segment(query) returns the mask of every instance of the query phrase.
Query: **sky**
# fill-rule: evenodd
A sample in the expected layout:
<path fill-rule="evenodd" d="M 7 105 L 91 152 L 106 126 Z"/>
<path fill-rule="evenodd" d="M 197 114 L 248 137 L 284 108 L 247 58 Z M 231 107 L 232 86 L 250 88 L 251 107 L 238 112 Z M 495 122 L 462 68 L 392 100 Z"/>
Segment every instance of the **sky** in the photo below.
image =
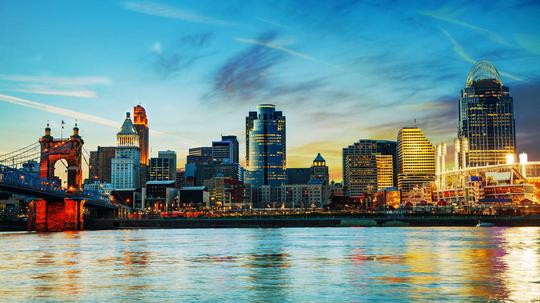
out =
<path fill-rule="evenodd" d="M 156 156 L 158 150 L 175 150 L 182 167 L 189 147 L 207 146 L 222 135 L 237 135 L 240 141 L 241 158 L 245 159 L 245 116 L 260 103 L 273 103 L 287 118 L 287 167 L 308 167 L 319 151 L 328 161 L 332 180 L 341 180 L 341 149 L 360 139 L 396 139 L 399 128 L 417 123 L 433 143 L 451 143 L 457 132 L 457 100 L 471 66 L 479 59 L 488 60 L 496 66 L 514 98 L 518 152 L 528 152 L 530 160 L 540 160 L 540 129 L 538 125 L 540 86 L 540 1 L 406 1 L 304 0 L 249 1 L 241 0 L 213 1 L 46 1 L 0 0 L 0 154 L 31 144 L 41 135 L 47 122 L 51 124 L 53 136 L 60 136 L 60 122 L 66 121 L 65 136 L 77 120 L 87 151 L 99 146 L 114 146 L 117 132 L 127 112 L 139 103 L 146 108 L 149 119 L 151 154 Z"/>

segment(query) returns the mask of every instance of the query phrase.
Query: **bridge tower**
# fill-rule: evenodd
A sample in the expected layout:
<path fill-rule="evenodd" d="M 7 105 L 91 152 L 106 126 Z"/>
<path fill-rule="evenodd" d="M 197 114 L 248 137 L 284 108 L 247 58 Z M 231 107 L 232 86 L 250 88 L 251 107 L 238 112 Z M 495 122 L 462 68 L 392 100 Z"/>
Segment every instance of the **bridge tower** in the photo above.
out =
<path fill-rule="evenodd" d="M 79 135 L 79 129 L 76 124 L 73 130 L 73 134 L 68 138 L 53 138 L 51 134 L 51 130 L 48 123 L 44 135 L 38 140 L 41 146 L 40 165 L 40 178 L 51 181 L 55 179 L 54 171 L 55 164 L 58 160 L 65 159 L 68 164 L 68 192 L 78 192 L 82 190 L 82 147 L 84 142 Z M 52 231 L 79 230 L 84 228 L 84 221 L 83 216 L 85 199 L 64 198 L 40 198 L 31 202 L 29 206 L 29 230 L 44 231 Z"/>
<path fill-rule="evenodd" d="M 73 133 L 69 138 L 63 139 L 53 138 L 51 135 L 51 130 L 48 124 L 45 130 L 45 135 L 39 139 L 41 147 L 40 168 L 40 177 L 50 180 L 54 179 L 54 173 L 55 163 L 59 160 L 63 159 L 67 161 L 68 165 L 68 180 L 67 184 L 70 191 L 82 189 L 82 147 L 84 142 L 79 135 L 79 129 L 76 123 L 73 129 Z"/>

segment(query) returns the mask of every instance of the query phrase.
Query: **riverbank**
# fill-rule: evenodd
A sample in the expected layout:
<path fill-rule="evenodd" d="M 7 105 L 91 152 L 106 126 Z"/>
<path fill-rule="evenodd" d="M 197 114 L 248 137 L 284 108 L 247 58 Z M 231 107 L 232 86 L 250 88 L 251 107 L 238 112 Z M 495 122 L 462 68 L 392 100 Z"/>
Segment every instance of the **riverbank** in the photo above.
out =
<path fill-rule="evenodd" d="M 163 218 L 141 219 L 86 219 L 85 224 L 85 229 L 90 230 L 125 229 L 154 229 L 211 228 L 270 228 L 293 227 L 409 227 L 464 226 L 474 227 L 479 222 L 491 223 L 495 226 L 540 226 L 540 216 L 486 216 L 464 215 L 431 216 L 421 215 L 395 216 L 373 215 L 346 215 L 308 216 L 293 215 L 289 216 L 283 215 L 267 215 L 265 216 L 246 216 L 211 218 Z M 20 221 L 12 224 L 0 224 L 0 231 L 26 231 L 27 227 L 24 222 Z"/>
<path fill-rule="evenodd" d="M 251 217 L 198 218 L 136 219 L 92 220 L 86 222 L 86 229 L 129 229 L 138 228 L 142 229 L 151 228 L 157 229 L 178 228 L 269 228 L 292 227 L 384 227 L 409 226 L 413 227 L 446 226 L 475 226 L 479 222 L 492 223 L 496 226 L 540 226 L 540 216 L 507 216 L 503 217 L 487 216 L 403 216 L 399 217 L 391 216 L 327 216 L 323 217 L 295 216 L 253 216 Z"/>

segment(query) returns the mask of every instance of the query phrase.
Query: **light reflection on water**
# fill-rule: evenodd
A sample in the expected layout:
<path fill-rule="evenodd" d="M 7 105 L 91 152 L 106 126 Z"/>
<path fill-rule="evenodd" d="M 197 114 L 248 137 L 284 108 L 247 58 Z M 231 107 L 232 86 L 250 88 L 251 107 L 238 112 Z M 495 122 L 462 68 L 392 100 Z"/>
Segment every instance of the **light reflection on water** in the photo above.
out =
<path fill-rule="evenodd" d="M 0 233 L 0 301 L 25 302 L 122 302 L 129 301 L 152 302 L 364 302 L 390 301 L 395 302 L 540 302 L 540 228 L 348 228 L 208 229 L 88 231 L 44 234 L 28 233 Z"/>

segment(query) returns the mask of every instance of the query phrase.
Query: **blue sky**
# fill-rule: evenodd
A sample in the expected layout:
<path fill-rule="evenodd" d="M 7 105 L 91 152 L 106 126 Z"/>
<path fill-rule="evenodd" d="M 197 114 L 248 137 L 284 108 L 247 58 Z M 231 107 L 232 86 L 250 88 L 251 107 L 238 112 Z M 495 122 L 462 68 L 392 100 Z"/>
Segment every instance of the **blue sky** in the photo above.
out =
<path fill-rule="evenodd" d="M 62 119 L 71 126 L 77 118 L 88 150 L 100 145 L 114 145 L 116 132 L 127 111 L 140 102 L 148 111 L 153 154 L 162 149 L 175 149 L 182 164 L 189 147 L 208 144 L 223 134 L 237 134 L 244 151 L 244 116 L 259 103 L 275 103 L 287 116 L 288 166 L 307 166 L 319 151 L 328 160 L 333 177 L 339 180 L 341 148 L 361 138 L 395 139 L 399 127 L 412 124 L 415 118 L 433 143 L 450 142 L 455 135 L 457 122 L 457 99 L 469 69 L 476 60 L 487 59 L 495 64 L 515 98 L 519 150 L 539 159 L 538 100 L 540 93 L 540 4 L 536 1 L 466 1 L 438 2 L 320 1 L 21 1 L 2 0 L 0 4 L 0 73 L 1 153 L 30 144 L 39 137 L 45 124 L 50 120 L 54 135 L 60 135 L 59 124 Z"/>

